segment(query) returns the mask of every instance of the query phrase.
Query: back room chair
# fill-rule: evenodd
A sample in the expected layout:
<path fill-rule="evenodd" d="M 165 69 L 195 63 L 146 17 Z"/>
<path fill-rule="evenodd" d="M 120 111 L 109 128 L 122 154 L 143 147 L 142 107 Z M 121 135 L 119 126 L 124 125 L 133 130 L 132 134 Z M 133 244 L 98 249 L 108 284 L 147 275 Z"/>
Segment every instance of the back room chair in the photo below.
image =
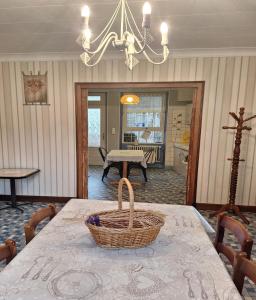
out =
<path fill-rule="evenodd" d="M 142 166 L 140 162 L 129 162 L 128 165 L 127 177 L 129 178 L 130 173 L 132 169 L 141 169 L 142 172 L 144 177 L 145 182 L 147 182 L 148 181 L 147 174 L 146 170 L 148 169 L 143 166 Z M 144 153 L 144 160 L 147 164 L 151 162 L 152 158 L 152 157 L 154 154 L 154 150 L 152 149 Z M 155 160 L 154 156 L 153 158 L 153 162 Z"/>
<path fill-rule="evenodd" d="M 103 181 L 106 176 L 107 178 L 107 176 L 109 172 L 110 168 L 114 168 L 118 169 L 119 175 L 121 179 L 122 177 L 122 162 L 112 162 L 103 170 L 102 181 Z M 105 162 L 107 154 L 107 150 L 105 148 L 101 147 L 98 148 L 98 149 L 103 161 L 103 163 Z"/>

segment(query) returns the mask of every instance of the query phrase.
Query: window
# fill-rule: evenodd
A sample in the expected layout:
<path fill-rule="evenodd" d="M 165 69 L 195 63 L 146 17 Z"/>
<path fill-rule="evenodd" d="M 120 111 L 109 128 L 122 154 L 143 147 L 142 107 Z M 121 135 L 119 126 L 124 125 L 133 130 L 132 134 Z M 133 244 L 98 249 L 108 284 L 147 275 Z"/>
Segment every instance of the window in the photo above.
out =
<path fill-rule="evenodd" d="M 123 143 L 163 143 L 164 141 L 165 110 L 166 94 L 142 93 L 144 94 L 140 94 L 140 103 L 136 105 L 123 105 Z"/>
<path fill-rule="evenodd" d="M 101 101 L 101 96 L 97 95 L 88 95 L 88 99 L 87 97 L 88 101 L 89 101 L 98 102 L 96 101 Z"/>
<path fill-rule="evenodd" d="M 88 111 L 88 146 L 91 147 L 100 147 L 100 130 L 101 126 L 100 121 L 100 108 L 89 108 Z"/>

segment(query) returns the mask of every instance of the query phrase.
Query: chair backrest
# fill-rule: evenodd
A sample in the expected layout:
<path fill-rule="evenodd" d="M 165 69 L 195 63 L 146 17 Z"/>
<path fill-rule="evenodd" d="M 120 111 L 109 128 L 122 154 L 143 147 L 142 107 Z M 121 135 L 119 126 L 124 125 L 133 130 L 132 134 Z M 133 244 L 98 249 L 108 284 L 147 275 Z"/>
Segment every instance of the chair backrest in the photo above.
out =
<path fill-rule="evenodd" d="M 233 280 L 239 292 L 242 293 L 245 275 L 247 277 L 256 284 L 256 262 L 251 261 L 247 258 L 247 254 L 245 252 L 241 252 L 236 256 L 234 264 Z"/>
<path fill-rule="evenodd" d="M 5 260 L 7 265 L 16 255 L 17 250 L 16 249 L 16 245 L 15 241 L 9 239 L 5 241 L 5 244 L 1 245 L 0 246 L 0 261 Z"/>
<path fill-rule="evenodd" d="M 156 160 L 155 153 L 154 149 L 151 149 L 147 151 L 144 153 L 144 156 L 146 163 L 155 163 Z"/>
<path fill-rule="evenodd" d="M 218 253 L 221 253 L 225 255 L 233 266 L 234 264 L 234 260 L 238 252 L 236 251 L 231 247 L 230 246 L 223 243 L 224 233 L 225 235 L 225 229 L 227 229 L 232 232 L 238 241 L 241 247 L 240 251 L 244 252 L 247 254 L 247 258 L 250 259 L 253 242 L 253 241 L 243 224 L 236 220 L 228 216 L 227 217 L 224 213 L 219 215 L 218 214 L 217 226 L 217 230 L 215 242 L 215 247 Z"/>
<path fill-rule="evenodd" d="M 106 158 L 107 152 L 107 150 L 105 148 L 101 147 L 98 148 L 98 149 L 104 163 Z"/>
<path fill-rule="evenodd" d="M 45 219 L 49 217 L 51 221 L 51 219 L 56 215 L 56 209 L 55 205 L 51 204 L 49 204 L 48 207 L 40 209 L 34 213 L 33 213 L 31 218 L 28 223 L 24 225 L 24 227 L 26 243 L 27 245 L 35 236 L 35 231 L 38 224 Z"/>

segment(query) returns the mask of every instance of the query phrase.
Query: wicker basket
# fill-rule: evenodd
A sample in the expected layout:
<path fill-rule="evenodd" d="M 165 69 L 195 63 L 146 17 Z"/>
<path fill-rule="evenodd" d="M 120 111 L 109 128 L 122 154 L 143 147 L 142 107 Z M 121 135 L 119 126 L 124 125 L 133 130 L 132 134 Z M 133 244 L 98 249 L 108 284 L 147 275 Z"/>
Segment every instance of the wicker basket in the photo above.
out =
<path fill-rule="evenodd" d="M 116 210 L 98 212 L 90 215 L 86 221 L 86 224 L 98 246 L 109 248 L 138 248 L 146 246 L 155 240 L 161 228 L 164 224 L 164 215 L 158 212 L 142 210 L 134 210 L 134 195 L 132 187 L 128 179 L 123 178 L 119 181 L 118 192 L 118 209 Z M 130 209 L 122 209 L 122 190 L 124 182 L 127 185 L 129 194 L 129 201 Z M 90 221 L 95 219 L 98 221 L 97 225 Z"/>

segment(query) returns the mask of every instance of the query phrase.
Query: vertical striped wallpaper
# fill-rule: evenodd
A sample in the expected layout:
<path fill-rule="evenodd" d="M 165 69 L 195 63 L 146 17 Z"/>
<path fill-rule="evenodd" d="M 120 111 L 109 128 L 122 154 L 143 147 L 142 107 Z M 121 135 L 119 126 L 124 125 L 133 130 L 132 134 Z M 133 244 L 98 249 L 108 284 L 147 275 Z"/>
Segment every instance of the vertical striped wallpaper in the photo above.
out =
<path fill-rule="evenodd" d="M 163 65 L 154 66 L 142 60 L 131 73 L 127 68 L 122 60 L 105 60 L 93 69 L 86 68 L 77 60 L 54 61 L 6 62 L 0 63 L 0 167 L 31 167 L 38 168 L 42 171 L 33 177 L 18 182 L 17 188 L 18 194 L 61 196 L 76 196 L 76 190 L 75 123 L 74 82 L 163 81 L 183 81 L 206 80 L 203 113 L 198 180 L 197 201 L 204 203 L 225 203 L 228 198 L 229 177 L 231 163 L 226 159 L 232 156 L 233 140 L 234 136 L 232 132 L 222 130 L 222 125 L 234 125 L 233 119 L 227 115 L 229 111 L 238 112 L 239 106 L 246 106 L 247 116 L 256 112 L 256 57 L 247 57 L 175 58 Z M 241 164 L 238 187 L 238 203 L 245 205 L 256 205 L 256 187 L 254 183 L 256 176 L 256 121 L 251 121 L 253 130 L 244 134 L 241 157 L 247 160 Z M 26 73 L 48 72 L 48 86 L 49 106 L 24 106 L 22 71 Z M 0 181 L 0 194 L 9 193 L 8 181 Z"/>

